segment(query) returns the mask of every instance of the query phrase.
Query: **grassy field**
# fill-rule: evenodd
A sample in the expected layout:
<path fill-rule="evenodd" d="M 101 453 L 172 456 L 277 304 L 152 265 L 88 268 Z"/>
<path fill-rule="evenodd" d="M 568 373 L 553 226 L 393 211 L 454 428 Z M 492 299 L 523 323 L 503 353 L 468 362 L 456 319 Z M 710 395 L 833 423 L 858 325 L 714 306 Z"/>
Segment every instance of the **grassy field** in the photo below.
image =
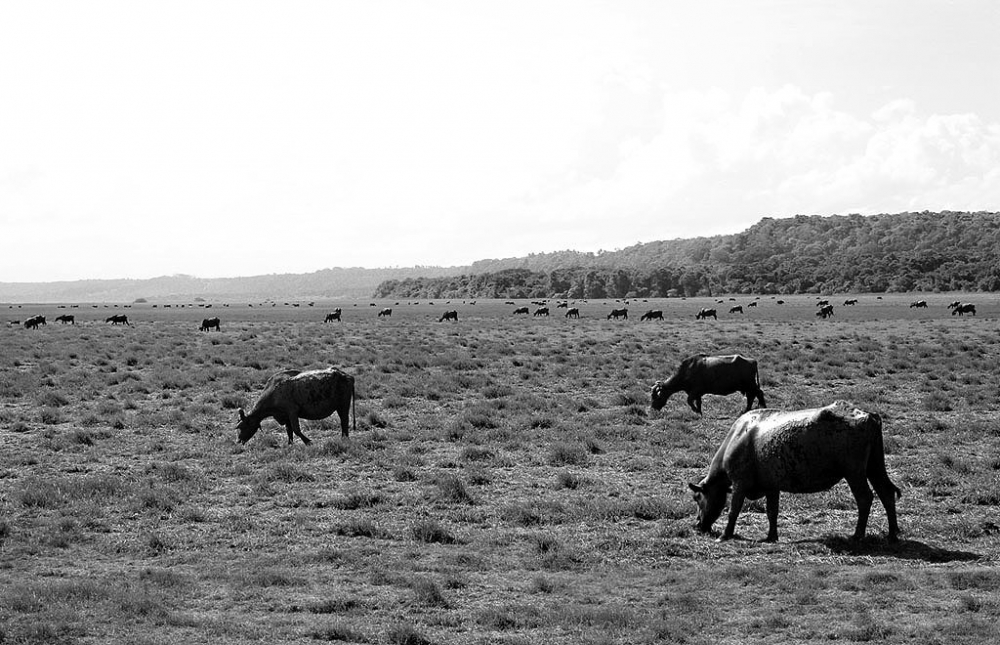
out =
<path fill-rule="evenodd" d="M 0 643 L 645 643 L 843 642 L 996 643 L 1000 634 L 1000 401 L 1000 301 L 994 294 L 924 296 L 928 309 L 908 308 L 915 296 L 858 296 L 859 302 L 818 320 L 814 297 L 769 298 L 697 299 L 629 303 L 629 321 L 605 320 L 615 302 L 580 302 L 581 319 L 569 321 L 553 303 L 550 318 L 515 316 L 504 302 L 253 303 L 212 303 L 214 307 L 1 305 L 0 322 L 47 314 L 49 324 L 34 331 L 11 325 L 0 331 Z M 762 500 L 743 511 L 734 541 L 720 543 L 693 530 L 695 508 L 685 483 L 700 480 L 717 445 L 742 408 L 741 397 L 705 397 L 703 419 L 692 414 L 679 394 L 660 413 L 649 410 L 649 387 L 696 352 L 744 354 L 757 359 L 769 406 L 802 409 L 844 398 L 883 416 L 889 474 L 904 493 L 898 505 L 902 541 L 885 542 L 885 512 L 876 500 L 866 541 L 850 542 L 857 512 L 846 483 L 818 496 L 783 496 L 777 544 L 767 544 Z M 357 432 L 344 441 L 336 418 L 302 424 L 313 445 L 286 445 L 286 432 L 270 419 L 245 447 L 235 443 L 239 407 L 250 408 L 267 377 L 277 369 L 340 366 L 358 379 Z M 945 306 L 954 298 L 977 303 L 978 316 L 951 316 Z M 223 331 L 199 333 L 201 318 L 218 315 Z M 704 305 L 718 308 L 719 320 L 696 321 L 693 315 Z M 666 321 L 639 322 L 641 312 L 662 308 Z M 344 308 L 343 323 L 321 322 L 334 305 Z M 104 324 L 111 313 L 126 313 L 132 327 Z M 459 311 L 459 323 L 436 322 L 445 308 Z M 76 326 L 53 323 L 61 312 L 76 315 Z M 745 315 L 727 313 L 733 304 L 744 304 Z M 375 317 L 387 305 L 392 318 Z"/>

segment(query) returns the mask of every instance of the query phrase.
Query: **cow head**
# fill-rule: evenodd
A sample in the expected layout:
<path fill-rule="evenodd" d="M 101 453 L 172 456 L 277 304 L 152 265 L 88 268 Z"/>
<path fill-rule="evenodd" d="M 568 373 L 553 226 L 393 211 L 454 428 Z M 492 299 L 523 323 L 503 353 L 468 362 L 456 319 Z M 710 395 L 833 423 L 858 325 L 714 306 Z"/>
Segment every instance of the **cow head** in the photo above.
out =
<path fill-rule="evenodd" d="M 668 400 L 674 393 L 678 391 L 673 385 L 673 378 L 666 381 L 657 381 L 651 389 L 651 408 L 654 410 L 660 410 L 665 406 Z"/>
<path fill-rule="evenodd" d="M 689 487 L 693 493 L 693 497 L 698 506 L 698 511 L 696 528 L 703 533 L 710 532 L 713 524 L 719 517 L 724 509 L 729 490 L 729 486 L 720 482 L 709 483 L 703 480 L 700 484 L 688 483 Z"/>
<path fill-rule="evenodd" d="M 239 443 L 244 444 L 260 429 L 260 420 L 247 416 L 242 409 L 239 410 L 240 420 L 236 427 L 239 432 L 238 439 Z"/>

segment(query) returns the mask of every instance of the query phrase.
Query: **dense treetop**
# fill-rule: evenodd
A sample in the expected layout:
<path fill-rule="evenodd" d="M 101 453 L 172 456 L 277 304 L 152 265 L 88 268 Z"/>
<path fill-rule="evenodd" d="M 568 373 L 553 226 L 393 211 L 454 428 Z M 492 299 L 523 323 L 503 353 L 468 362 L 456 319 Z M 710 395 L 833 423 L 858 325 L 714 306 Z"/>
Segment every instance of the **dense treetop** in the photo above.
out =
<path fill-rule="evenodd" d="M 590 253 L 564 251 L 511 259 L 478 261 L 461 275 L 386 280 L 376 288 L 375 297 L 422 298 L 540 298 L 601 298 L 689 296 L 731 293 L 787 294 L 802 293 L 941 291 L 1000 291 L 1000 214 L 988 212 L 923 212 L 887 215 L 801 216 L 784 219 L 765 218 L 742 233 L 724 236 L 652 242 L 610 252 Z"/>

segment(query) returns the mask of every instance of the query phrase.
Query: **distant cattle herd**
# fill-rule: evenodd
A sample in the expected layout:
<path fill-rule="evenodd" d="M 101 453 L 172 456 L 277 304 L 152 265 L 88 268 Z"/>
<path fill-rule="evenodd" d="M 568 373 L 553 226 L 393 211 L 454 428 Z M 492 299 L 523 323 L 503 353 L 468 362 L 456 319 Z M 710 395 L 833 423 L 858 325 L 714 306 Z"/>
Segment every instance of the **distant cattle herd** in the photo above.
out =
<path fill-rule="evenodd" d="M 514 316 L 548 317 L 550 313 L 549 301 L 533 300 L 534 312 L 527 306 L 516 306 L 512 312 Z M 946 307 L 953 316 L 977 315 L 976 304 L 952 300 Z M 835 316 L 835 306 L 826 298 L 817 298 L 815 315 L 823 320 Z M 36 329 L 47 324 L 46 316 L 37 314 L 22 321 L 8 320 L 10 326 L 23 324 L 26 329 Z M 737 316 L 749 314 L 748 310 L 758 308 L 758 298 L 742 304 L 732 304 L 728 309 L 728 314 Z M 566 309 L 564 317 L 568 319 L 580 319 L 582 314 L 580 306 L 570 306 L 570 301 L 557 301 L 554 307 Z M 695 312 L 695 318 L 699 320 L 719 320 L 719 310 L 715 307 L 704 307 Z M 604 317 L 608 320 L 629 320 L 628 306 L 612 308 Z M 221 331 L 221 319 L 217 317 L 204 318 L 199 328 L 202 331 Z M 664 312 L 659 309 L 649 309 L 640 316 L 640 321 L 665 321 Z M 111 325 L 132 326 L 126 314 L 115 314 L 105 318 L 104 322 Z M 339 307 L 324 316 L 323 323 L 342 322 L 344 318 L 343 309 Z M 448 321 L 459 322 L 458 310 L 446 310 L 438 319 L 439 322 Z M 59 323 L 71 325 L 77 324 L 77 316 L 63 313 L 54 319 Z M 928 301 L 921 299 L 908 303 L 910 309 L 929 309 Z M 393 307 L 383 307 L 377 311 L 377 318 L 390 318 L 393 314 Z M 858 306 L 859 298 L 848 298 L 843 301 L 842 307 Z M 777 306 L 787 304 L 784 299 L 772 299 Z M 300 303 L 284 303 L 288 306 L 298 307 Z M 205 308 L 211 308 L 212 304 L 201 304 Z M 163 304 L 163 309 L 170 308 L 171 304 Z M 726 301 L 720 299 L 715 302 L 722 304 Z M 514 305 L 514 301 L 505 301 L 509 305 Z M 476 305 L 475 300 L 465 304 Z M 315 306 L 311 301 L 308 306 Z M 273 307 L 278 303 L 270 303 Z"/>

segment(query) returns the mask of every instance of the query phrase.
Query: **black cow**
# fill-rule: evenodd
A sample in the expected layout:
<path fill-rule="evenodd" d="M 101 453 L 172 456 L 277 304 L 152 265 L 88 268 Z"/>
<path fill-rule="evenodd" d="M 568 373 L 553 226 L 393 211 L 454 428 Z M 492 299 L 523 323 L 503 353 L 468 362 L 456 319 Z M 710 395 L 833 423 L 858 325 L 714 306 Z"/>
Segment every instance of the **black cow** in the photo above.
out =
<path fill-rule="evenodd" d="M 390 308 L 383 308 L 377 315 L 377 317 L 381 318 L 382 317 L 391 317 L 392 313 L 392 309 Z"/>
<path fill-rule="evenodd" d="M 548 307 L 541 307 L 536 309 L 532 316 L 536 317 L 541 316 L 549 316 L 550 312 Z"/>
<path fill-rule="evenodd" d="M 696 315 L 696 319 L 706 319 L 710 317 L 717 320 L 717 313 L 716 309 L 702 308 Z"/>
<path fill-rule="evenodd" d="M 640 321 L 653 320 L 664 320 L 662 310 L 649 310 L 640 317 Z"/>
<path fill-rule="evenodd" d="M 113 315 L 107 318 L 105 322 L 113 325 L 117 325 L 122 324 L 126 326 L 130 326 L 127 316 L 123 314 L 118 315 Z"/>
<path fill-rule="evenodd" d="M 567 309 L 565 316 L 567 318 L 579 318 L 580 314 L 579 309 L 575 307 Z"/>
<path fill-rule="evenodd" d="M 706 394 L 728 395 L 738 391 L 747 397 L 746 411 L 751 410 L 755 397 L 759 402 L 760 407 L 766 407 L 765 399 L 759 384 L 757 361 L 740 355 L 710 356 L 699 354 L 688 358 L 683 361 L 674 375 L 665 381 L 657 381 L 651 390 L 651 407 L 655 410 L 662 409 L 671 395 L 682 390 L 688 395 L 687 401 L 690 408 L 698 414 L 702 414 L 702 396 Z"/>
<path fill-rule="evenodd" d="M 828 304 L 821 307 L 820 310 L 816 312 L 816 315 L 824 319 L 834 315 L 834 309 L 833 305 Z"/>
<path fill-rule="evenodd" d="M 613 319 L 617 320 L 620 318 L 627 320 L 628 318 L 628 311 L 627 307 L 622 309 L 613 309 L 607 317 L 608 320 Z"/>
<path fill-rule="evenodd" d="M 450 311 L 445 311 L 439 319 L 438 322 L 449 320 L 453 321 L 458 322 L 458 315 L 457 310 L 452 310 Z"/>
<path fill-rule="evenodd" d="M 514 315 L 526 315 L 530 314 L 530 309 L 525 306 L 521 306 L 523 307 L 516 308 L 513 312 Z"/>
<path fill-rule="evenodd" d="M 45 316 L 41 315 L 37 315 L 33 317 L 28 319 L 24 323 L 24 327 L 27 329 L 37 329 L 39 325 L 47 325 Z"/>
<path fill-rule="evenodd" d="M 71 324 L 75 325 L 75 315 L 68 315 L 64 314 L 57 317 L 55 320 L 64 324 Z"/>
<path fill-rule="evenodd" d="M 909 305 L 909 308 L 928 308 L 928 304 L 927 304 L 926 300 L 921 300 L 913 302 Z"/>
<path fill-rule="evenodd" d="M 213 329 L 221 332 L 221 321 L 218 317 L 203 319 L 200 327 L 200 331 L 209 331 Z"/>
<path fill-rule="evenodd" d="M 957 314 L 961 316 L 967 313 L 972 315 L 976 315 L 976 308 L 974 304 L 968 303 L 964 303 L 954 307 L 952 311 L 952 316 Z"/>
<path fill-rule="evenodd" d="M 735 306 L 731 307 L 729 311 L 730 314 L 737 313 L 743 314 L 744 312 L 743 308 L 740 304 Z"/>
<path fill-rule="evenodd" d="M 328 313 L 325 318 L 324 323 L 336 321 L 340 322 L 341 320 L 342 311 L 341 308 L 336 308 L 332 313 Z"/>

